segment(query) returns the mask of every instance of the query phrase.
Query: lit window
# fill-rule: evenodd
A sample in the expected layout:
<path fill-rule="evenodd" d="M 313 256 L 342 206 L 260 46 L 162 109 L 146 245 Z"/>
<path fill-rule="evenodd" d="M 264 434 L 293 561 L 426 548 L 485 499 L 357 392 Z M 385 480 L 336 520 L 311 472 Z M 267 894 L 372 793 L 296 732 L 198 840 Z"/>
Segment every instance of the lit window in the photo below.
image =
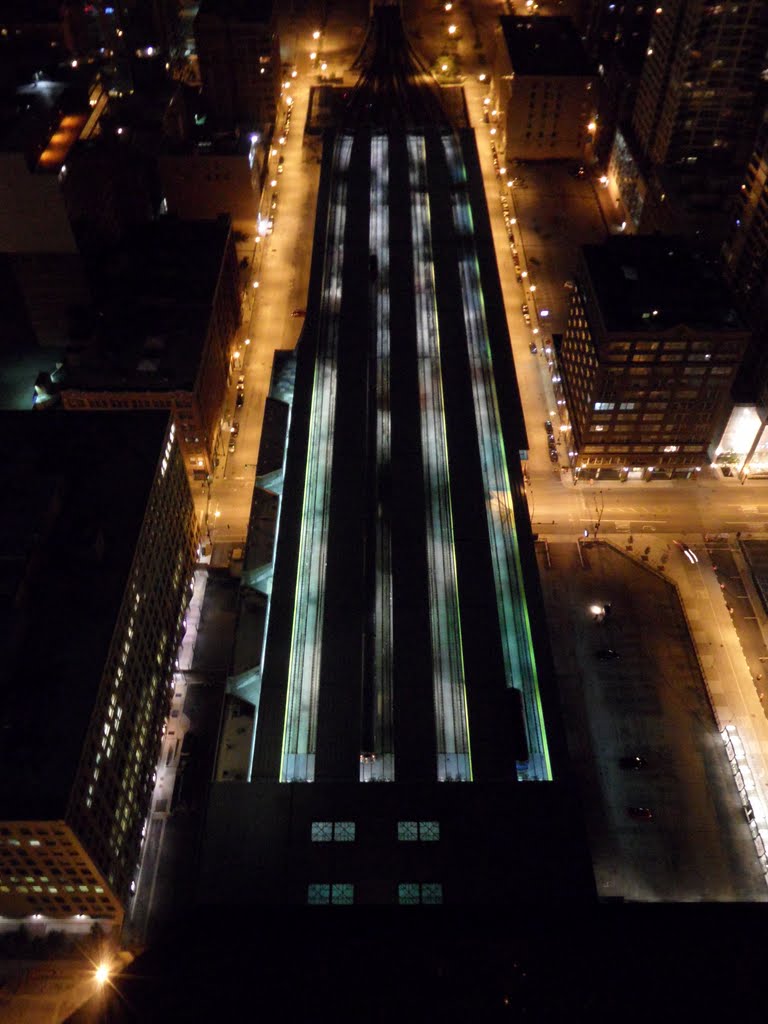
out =
<path fill-rule="evenodd" d="M 332 841 L 343 842 L 355 841 L 355 823 L 348 821 L 342 821 L 340 822 L 313 822 L 311 826 L 311 838 L 313 842 L 328 842 Z"/>
<path fill-rule="evenodd" d="M 438 883 L 400 883 L 398 887 L 398 903 L 402 905 L 435 905 L 442 904 L 443 900 L 442 885 Z"/>
<path fill-rule="evenodd" d="M 421 821 L 419 824 L 419 838 L 423 841 L 437 841 L 440 837 L 440 829 L 439 822 L 435 821 Z"/>
<path fill-rule="evenodd" d="M 421 821 L 419 822 L 407 821 L 398 822 L 398 840 L 403 841 L 437 841 L 440 837 L 440 829 L 439 822 L 435 821 Z"/>
<path fill-rule="evenodd" d="M 337 883 L 331 884 L 315 883 L 308 886 L 307 902 L 311 905 L 352 905 L 354 901 L 354 886 L 349 883 Z"/>
<path fill-rule="evenodd" d="M 313 822 L 311 828 L 311 838 L 313 842 L 323 842 L 332 841 L 333 837 L 333 822 Z"/>

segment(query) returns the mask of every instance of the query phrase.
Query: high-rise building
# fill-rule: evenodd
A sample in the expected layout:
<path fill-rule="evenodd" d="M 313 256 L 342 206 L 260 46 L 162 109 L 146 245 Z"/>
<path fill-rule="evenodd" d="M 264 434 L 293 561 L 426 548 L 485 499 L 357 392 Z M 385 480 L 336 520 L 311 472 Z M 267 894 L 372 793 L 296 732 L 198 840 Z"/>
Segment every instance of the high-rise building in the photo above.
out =
<path fill-rule="evenodd" d="M 768 109 L 764 115 L 742 185 L 734 203 L 731 218 L 731 231 L 724 248 L 724 258 L 727 276 L 747 315 L 758 320 L 768 321 Z"/>
<path fill-rule="evenodd" d="M 718 441 L 731 407 L 730 389 L 749 339 L 749 331 L 737 315 L 717 263 L 689 249 L 682 240 L 653 236 L 613 237 L 601 246 L 583 246 L 570 300 L 567 327 L 557 356 L 572 427 L 573 464 L 581 473 L 610 468 L 622 475 L 689 474 L 711 461 L 712 447 Z"/>
<path fill-rule="evenodd" d="M 722 241 L 728 230 L 728 208 L 740 184 L 757 128 L 760 90 L 768 41 L 768 13 L 762 0 L 749 0 L 741 4 L 711 4 L 693 0 L 660 1 L 654 15 L 631 123 L 621 123 L 616 134 L 609 167 L 611 188 L 616 190 L 636 231 L 676 233 Z"/>
<path fill-rule="evenodd" d="M 742 169 L 752 142 L 748 126 L 755 123 L 755 99 L 768 41 L 768 18 L 763 0 L 747 0 L 734 4 L 705 3 L 700 0 L 658 0 L 633 117 L 633 128 L 643 153 L 652 163 L 690 168 L 700 163 Z"/>
<path fill-rule="evenodd" d="M 243 581 L 241 629 L 203 842 L 199 898 L 205 904 L 437 904 L 588 903 L 594 896 L 591 870 L 569 775 L 518 453 L 527 447 L 474 135 L 452 131 L 404 37 L 397 6 L 374 7 L 373 43 L 345 119 L 324 150 L 308 310 L 289 396 L 287 367 L 281 367 L 265 427 Z"/>
<path fill-rule="evenodd" d="M 272 0 L 203 0 L 194 23 L 195 36 L 204 96 L 210 105 L 213 115 L 228 126 L 240 125 L 259 129 L 274 123 L 281 86 L 280 56 Z"/>
<path fill-rule="evenodd" d="M 65 918 L 84 915 L 118 925 L 132 891 L 172 679 L 196 555 L 196 520 L 182 458 L 168 413 L 81 414 L 0 412 L 10 487 L 1 506 L 2 582 L 0 720 L 4 737 L 0 750 L 0 913 L 9 917 Z"/>
<path fill-rule="evenodd" d="M 630 118 L 643 65 L 645 61 L 650 31 L 655 9 L 653 4 L 615 2 L 607 0 L 590 0 L 585 11 L 586 28 L 584 37 L 587 54 L 596 62 L 598 74 L 598 119 L 595 143 L 596 154 L 602 163 L 609 157 L 617 125 Z"/>

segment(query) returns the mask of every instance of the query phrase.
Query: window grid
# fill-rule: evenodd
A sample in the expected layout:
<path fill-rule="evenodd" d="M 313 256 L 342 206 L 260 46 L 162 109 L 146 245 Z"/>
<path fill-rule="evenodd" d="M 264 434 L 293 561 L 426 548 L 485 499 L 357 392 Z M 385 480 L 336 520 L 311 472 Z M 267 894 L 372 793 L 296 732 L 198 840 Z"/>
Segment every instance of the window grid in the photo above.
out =
<path fill-rule="evenodd" d="M 312 905 L 352 905 L 354 901 L 354 885 L 350 883 L 310 883 L 307 889 L 307 904 Z"/>
<path fill-rule="evenodd" d="M 442 883 L 410 882 L 398 884 L 398 904 L 403 905 L 439 905 L 443 903 Z"/>
<path fill-rule="evenodd" d="M 398 821 L 397 825 L 398 841 L 438 841 L 440 838 L 440 825 L 438 821 Z"/>
<path fill-rule="evenodd" d="M 311 842 L 351 842 L 355 840 L 356 834 L 355 822 L 348 821 L 328 822 L 312 822 L 311 827 Z"/>

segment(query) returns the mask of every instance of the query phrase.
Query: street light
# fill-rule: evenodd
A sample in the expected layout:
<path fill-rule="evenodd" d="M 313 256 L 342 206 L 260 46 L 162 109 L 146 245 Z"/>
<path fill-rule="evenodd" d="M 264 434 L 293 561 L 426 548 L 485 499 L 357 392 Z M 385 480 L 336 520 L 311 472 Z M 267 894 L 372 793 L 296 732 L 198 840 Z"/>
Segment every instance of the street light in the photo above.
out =
<path fill-rule="evenodd" d="M 110 974 L 109 967 L 106 963 L 102 962 L 96 968 L 94 974 L 95 979 L 98 985 L 102 987 L 106 984 L 109 979 Z"/>
<path fill-rule="evenodd" d="M 457 29 L 456 25 L 452 24 L 448 27 L 448 34 L 451 36 L 455 35 Z"/>
<path fill-rule="evenodd" d="M 312 34 L 312 38 L 315 40 L 319 39 L 321 34 L 319 30 L 315 30 Z"/>

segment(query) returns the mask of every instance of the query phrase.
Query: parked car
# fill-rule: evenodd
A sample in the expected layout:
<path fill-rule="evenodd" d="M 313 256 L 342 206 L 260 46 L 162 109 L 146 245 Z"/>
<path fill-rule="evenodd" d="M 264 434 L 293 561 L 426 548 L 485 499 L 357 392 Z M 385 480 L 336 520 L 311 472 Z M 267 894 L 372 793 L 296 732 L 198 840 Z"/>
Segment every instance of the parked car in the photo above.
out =
<path fill-rule="evenodd" d="M 641 756 L 635 755 L 633 756 L 627 756 L 619 759 L 619 766 L 622 770 L 629 771 L 641 771 L 647 767 L 647 760 Z"/>
<path fill-rule="evenodd" d="M 611 648 L 603 648 L 595 651 L 595 656 L 597 659 L 602 661 L 615 660 L 620 657 L 617 651 Z"/>
<path fill-rule="evenodd" d="M 239 409 L 243 406 L 244 402 L 244 394 L 242 391 L 238 391 L 235 403 L 235 407 Z"/>
<path fill-rule="evenodd" d="M 244 374 L 239 374 L 237 381 L 237 390 L 243 390 L 244 388 L 245 377 Z"/>
<path fill-rule="evenodd" d="M 306 309 L 294 309 L 291 314 L 291 317 L 295 318 L 302 317 L 306 317 Z"/>
<path fill-rule="evenodd" d="M 230 440 L 228 448 L 229 452 L 232 453 L 234 452 L 236 448 L 236 444 L 235 440 Z"/>
<path fill-rule="evenodd" d="M 240 427 L 239 421 L 235 420 L 232 425 L 230 429 L 231 437 L 236 438 L 239 433 L 239 425 Z"/>
<path fill-rule="evenodd" d="M 538 351 L 536 344 L 532 341 L 529 346 L 530 350 L 532 354 L 536 355 Z"/>
<path fill-rule="evenodd" d="M 628 816 L 636 820 L 647 821 L 653 820 L 653 811 L 647 807 L 636 807 L 632 806 L 627 808 L 627 812 Z"/>

